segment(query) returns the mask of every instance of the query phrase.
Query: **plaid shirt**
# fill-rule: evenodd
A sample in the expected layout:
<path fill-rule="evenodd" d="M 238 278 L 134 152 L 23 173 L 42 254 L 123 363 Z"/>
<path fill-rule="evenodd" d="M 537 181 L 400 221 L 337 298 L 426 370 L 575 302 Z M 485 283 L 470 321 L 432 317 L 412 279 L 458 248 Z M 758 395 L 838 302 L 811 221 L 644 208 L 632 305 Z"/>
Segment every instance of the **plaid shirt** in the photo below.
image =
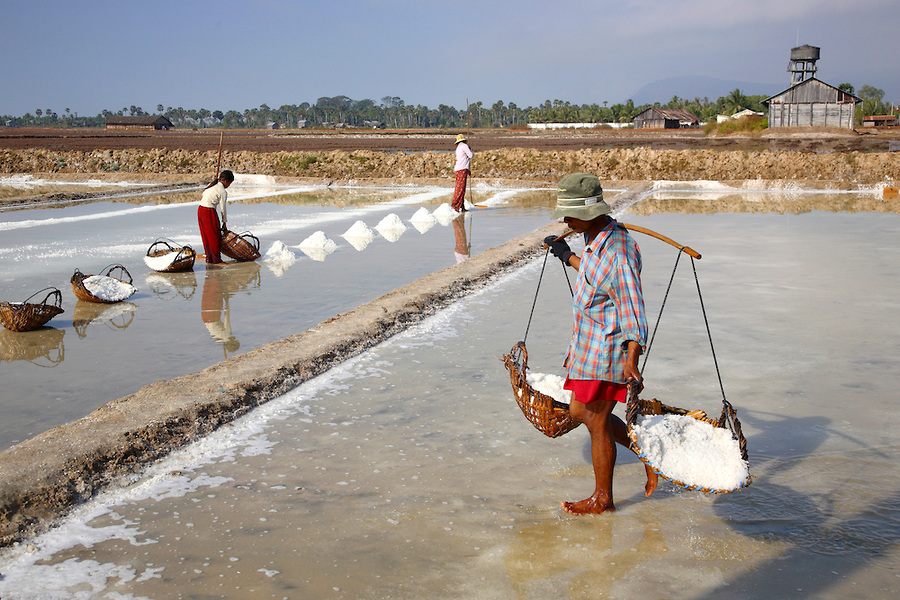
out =
<path fill-rule="evenodd" d="M 602 380 L 626 384 L 624 374 L 625 358 L 624 341 L 636 341 L 644 348 L 647 338 L 647 325 L 640 279 L 641 263 L 640 250 L 630 234 L 617 226 L 617 222 L 613 219 L 586 248 L 582 256 L 574 291 L 574 329 L 566 360 L 569 378 L 575 380 Z"/>

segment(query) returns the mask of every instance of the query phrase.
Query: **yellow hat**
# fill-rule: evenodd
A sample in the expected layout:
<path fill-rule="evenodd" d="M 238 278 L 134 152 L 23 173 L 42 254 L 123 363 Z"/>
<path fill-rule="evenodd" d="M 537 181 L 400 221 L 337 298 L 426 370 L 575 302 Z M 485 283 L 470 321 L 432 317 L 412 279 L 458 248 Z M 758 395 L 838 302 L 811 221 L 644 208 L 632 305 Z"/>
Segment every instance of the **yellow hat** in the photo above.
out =
<path fill-rule="evenodd" d="M 465 135 L 463 134 L 459 134 L 456 139 L 455 144 L 459 144 L 458 143 L 467 141 L 467 139 Z"/>

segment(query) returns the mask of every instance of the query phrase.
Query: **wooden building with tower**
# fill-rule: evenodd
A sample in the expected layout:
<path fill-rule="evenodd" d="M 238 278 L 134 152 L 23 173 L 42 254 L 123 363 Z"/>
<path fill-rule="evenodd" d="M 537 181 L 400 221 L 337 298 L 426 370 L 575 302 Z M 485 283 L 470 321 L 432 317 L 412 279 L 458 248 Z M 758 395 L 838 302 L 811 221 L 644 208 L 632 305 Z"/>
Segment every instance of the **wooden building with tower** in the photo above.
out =
<path fill-rule="evenodd" d="M 792 49 L 788 70 L 791 74 L 791 87 L 762 101 L 767 108 L 768 127 L 835 127 L 854 128 L 855 108 L 860 99 L 854 95 L 819 80 L 815 77 L 817 70 L 816 63 L 820 56 L 820 48 L 812 46 L 804 45 Z"/>

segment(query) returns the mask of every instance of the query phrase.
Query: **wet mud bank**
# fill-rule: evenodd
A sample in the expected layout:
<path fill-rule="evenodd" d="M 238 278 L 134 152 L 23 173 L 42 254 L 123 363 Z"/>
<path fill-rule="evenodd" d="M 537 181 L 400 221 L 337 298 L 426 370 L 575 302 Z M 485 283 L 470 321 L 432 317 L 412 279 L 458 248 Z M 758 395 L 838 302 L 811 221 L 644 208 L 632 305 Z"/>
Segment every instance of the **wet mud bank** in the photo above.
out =
<path fill-rule="evenodd" d="M 472 257 L 466 262 L 438 271 L 346 313 L 339 314 L 313 328 L 224 361 L 195 374 L 153 383 L 130 395 L 103 406 L 86 417 L 48 431 L 0 453 L 0 547 L 47 529 L 71 508 L 87 500 L 111 484 L 127 482 L 140 475 L 149 463 L 198 439 L 298 385 L 359 354 L 447 306 L 539 253 L 544 236 L 562 232 L 566 226 L 555 223 Z"/>

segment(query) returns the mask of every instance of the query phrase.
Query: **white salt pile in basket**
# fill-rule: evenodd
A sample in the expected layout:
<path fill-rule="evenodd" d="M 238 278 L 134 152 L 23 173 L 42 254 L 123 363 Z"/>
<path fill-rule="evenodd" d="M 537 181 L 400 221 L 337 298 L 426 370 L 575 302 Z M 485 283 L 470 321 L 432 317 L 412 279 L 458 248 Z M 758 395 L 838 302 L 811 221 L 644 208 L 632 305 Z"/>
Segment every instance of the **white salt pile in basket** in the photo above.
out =
<path fill-rule="evenodd" d="M 742 459 L 739 443 L 727 428 L 720 428 L 688 416 L 667 414 L 663 415 L 640 415 L 633 427 L 633 432 L 643 456 L 656 470 L 666 477 L 689 486 L 725 491 L 739 488 L 749 479 L 749 465 Z"/>
<path fill-rule="evenodd" d="M 437 223 L 437 219 L 424 207 L 420 207 L 409 220 L 420 233 L 425 233 Z"/>
<path fill-rule="evenodd" d="M 390 242 L 396 242 L 407 229 L 398 215 L 392 213 L 382 219 L 374 229 Z"/>
<path fill-rule="evenodd" d="M 153 256 L 144 256 L 145 264 L 151 269 L 155 271 L 164 271 L 171 266 L 179 255 L 179 251 L 171 251 L 164 254 Z"/>
<path fill-rule="evenodd" d="M 93 275 L 83 279 L 82 283 L 87 290 L 98 299 L 110 302 L 118 302 L 127 299 L 138 290 L 130 284 L 109 276 L 101 275 Z"/>
<path fill-rule="evenodd" d="M 562 388 L 565 381 L 563 377 L 556 375 L 530 372 L 526 374 L 526 382 L 535 390 L 550 397 L 559 402 L 567 405 L 570 404 L 572 392 Z"/>
<path fill-rule="evenodd" d="M 357 250 L 361 251 L 373 241 L 375 234 L 363 221 L 358 220 L 341 236 Z"/>

